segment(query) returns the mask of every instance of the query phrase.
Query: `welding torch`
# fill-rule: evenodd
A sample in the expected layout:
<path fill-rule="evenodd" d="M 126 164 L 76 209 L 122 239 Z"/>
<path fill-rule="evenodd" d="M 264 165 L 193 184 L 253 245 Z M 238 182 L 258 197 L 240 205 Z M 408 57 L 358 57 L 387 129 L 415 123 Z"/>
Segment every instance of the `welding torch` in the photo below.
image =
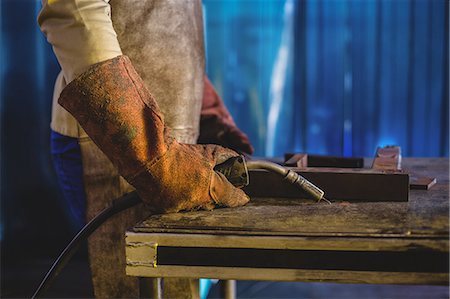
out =
<path fill-rule="evenodd" d="M 284 180 L 309 194 L 312 198 L 318 201 L 322 200 L 330 204 L 330 202 L 324 196 L 324 191 L 319 188 L 302 176 L 294 171 L 290 169 L 269 161 L 261 160 L 246 160 L 244 156 L 237 156 L 229 159 L 215 167 L 214 170 L 223 174 L 235 187 L 242 188 L 249 184 L 249 170 L 256 169 L 260 169 L 269 171 L 279 175 Z"/>

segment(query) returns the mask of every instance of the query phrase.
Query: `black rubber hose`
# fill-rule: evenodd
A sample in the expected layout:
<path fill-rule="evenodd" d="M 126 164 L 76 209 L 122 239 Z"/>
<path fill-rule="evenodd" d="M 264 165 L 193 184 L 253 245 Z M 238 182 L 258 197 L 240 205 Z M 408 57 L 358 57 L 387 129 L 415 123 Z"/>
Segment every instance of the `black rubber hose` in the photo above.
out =
<path fill-rule="evenodd" d="M 82 228 L 65 248 L 55 261 L 34 293 L 32 299 L 41 297 L 47 290 L 53 281 L 60 273 L 65 266 L 76 252 L 80 245 L 99 227 L 107 220 L 114 215 L 120 212 L 136 205 L 142 201 L 135 190 L 121 197 L 114 200 L 109 207 L 108 207 L 101 212 Z"/>

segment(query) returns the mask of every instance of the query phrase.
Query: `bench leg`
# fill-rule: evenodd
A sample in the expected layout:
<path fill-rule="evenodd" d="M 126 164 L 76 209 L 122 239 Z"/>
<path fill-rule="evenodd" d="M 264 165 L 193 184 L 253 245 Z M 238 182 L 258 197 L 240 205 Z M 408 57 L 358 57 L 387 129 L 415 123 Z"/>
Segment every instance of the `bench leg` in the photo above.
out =
<path fill-rule="evenodd" d="M 221 286 L 221 288 L 222 298 L 227 299 L 235 299 L 236 297 L 236 280 L 223 280 Z"/>
<path fill-rule="evenodd" d="M 143 278 L 139 278 L 139 290 L 140 298 L 157 299 L 162 299 L 162 289 L 161 285 L 162 279 L 160 278 L 151 278 L 141 277 Z"/>
<path fill-rule="evenodd" d="M 163 288 L 164 298 L 174 298 L 195 299 L 200 299 L 199 286 L 199 279 L 177 278 L 164 278 L 163 283 Z"/>

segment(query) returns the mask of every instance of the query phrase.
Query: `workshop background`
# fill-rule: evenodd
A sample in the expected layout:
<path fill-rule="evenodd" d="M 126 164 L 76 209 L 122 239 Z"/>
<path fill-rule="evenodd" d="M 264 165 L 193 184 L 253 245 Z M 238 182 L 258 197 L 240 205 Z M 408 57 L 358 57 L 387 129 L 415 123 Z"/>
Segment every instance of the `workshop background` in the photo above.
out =
<path fill-rule="evenodd" d="M 208 75 L 224 99 L 236 122 L 250 137 L 257 156 L 282 156 L 286 151 L 348 156 L 373 156 L 377 146 L 395 144 L 401 146 L 403 156 L 449 156 L 448 44 L 449 36 L 449 3 L 445 0 L 304 0 L 204 0 L 204 9 Z M 21 294 L 29 296 L 29 289 L 35 286 L 51 261 L 72 236 L 49 154 L 49 126 L 53 86 L 59 67 L 51 48 L 37 26 L 36 18 L 41 6 L 40 0 L 0 0 L 0 40 L 1 196 L 0 238 L 2 247 L 2 297 Z M 21 277 L 20 269 L 31 272 L 32 278 Z M 19 294 L 11 291 L 18 282 L 22 285 Z M 88 279 L 80 277 L 83 283 L 89 284 Z"/>

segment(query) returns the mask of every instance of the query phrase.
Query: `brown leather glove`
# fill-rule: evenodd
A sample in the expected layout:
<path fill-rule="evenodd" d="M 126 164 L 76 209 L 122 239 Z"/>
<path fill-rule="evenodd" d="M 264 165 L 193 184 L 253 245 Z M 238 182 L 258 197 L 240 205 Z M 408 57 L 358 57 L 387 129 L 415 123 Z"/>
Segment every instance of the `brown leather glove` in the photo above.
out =
<path fill-rule="evenodd" d="M 197 143 L 206 144 L 211 143 L 220 145 L 231 148 L 231 149 L 251 155 L 254 151 L 254 150 L 246 134 L 241 131 L 236 125 L 234 121 L 222 100 L 207 77 L 205 75 L 204 80 L 204 91 L 200 122 L 200 135 Z"/>
<path fill-rule="evenodd" d="M 235 207 L 246 204 L 249 199 L 242 190 L 236 188 L 221 174 L 214 171 L 214 166 L 237 154 L 233 151 L 214 145 L 193 145 L 181 144 L 169 137 L 161 114 L 156 102 L 133 67 L 128 57 L 120 56 L 113 59 L 96 64 L 68 85 L 63 91 L 58 102 L 66 109 L 73 114 L 87 133 L 118 169 L 120 174 L 135 188 L 143 200 L 153 210 L 159 212 L 176 212 L 181 210 L 204 209 L 210 210 L 217 206 Z"/>

